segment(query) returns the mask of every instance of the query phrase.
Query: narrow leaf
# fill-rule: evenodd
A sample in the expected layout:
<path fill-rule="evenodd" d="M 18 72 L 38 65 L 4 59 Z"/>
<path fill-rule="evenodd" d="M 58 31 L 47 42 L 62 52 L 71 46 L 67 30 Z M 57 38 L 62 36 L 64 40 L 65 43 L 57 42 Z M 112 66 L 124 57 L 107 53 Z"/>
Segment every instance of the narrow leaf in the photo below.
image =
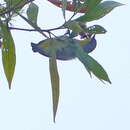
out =
<path fill-rule="evenodd" d="M 67 0 L 62 0 L 62 10 L 64 18 L 65 19 L 66 19 L 66 15 L 65 17 L 66 13 L 65 15 L 67 4 Z"/>
<path fill-rule="evenodd" d="M 38 6 L 34 3 L 31 3 L 28 8 L 27 10 L 27 14 L 28 18 L 32 23 L 37 24 L 38 10 L 39 10 Z"/>
<path fill-rule="evenodd" d="M 3 0 L 5 1 L 7 5 L 11 7 L 11 6 L 15 6 L 24 2 L 26 2 L 26 0 Z"/>
<path fill-rule="evenodd" d="M 77 21 L 84 22 L 89 22 L 95 20 L 97 20 L 103 17 L 109 13 L 115 8 L 124 5 L 118 2 L 112 1 L 105 1 L 99 4 L 92 10 L 91 10 L 84 15 L 76 19 Z"/>
<path fill-rule="evenodd" d="M 97 6 L 102 0 L 85 0 L 85 2 L 88 6 L 88 10 L 87 11 L 91 10 Z"/>
<path fill-rule="evenodd" d="M 0 26 L 2 30 L 3 37 L 2 46 L 2 58 L 4 70 L 9 86 L 9 89 L 11 89 L 11 85 L 13 76 L 14 75 L 16 60 L 15 48 L 14 41 L 13 39 L 10 31 L 7 27 L 7 25 L 1 22 L 0 21 Z"/>
<path fill-rule="evenodd" d="M 95 60 L 90 56 L 86 54 L 82 48 L 77 44 L 77 55 L 78 59 L 82 62 L 89 73 L 91 73 L 91 72 L 98 78 L 99 78 L 102 82 L 103 80 L 108 82 L 111 83 L 110 79 L 109 79 L 108 75 L 102 66 Z"/>
<path fill-rule="evenodd" d="M 3 36 L 2 35 L 2 30 L 0 26 L 0 40 Z"/>
<path fill-rule="evenodd" d="M 58 106 L 59 100 L 59 76 L 57 67 L 56 56 L 56 52 L 54 48 L 53 44 L 51 41 L 52 44 L 50 44 L 51 50 L 51 56 L 49 60 L 49 64 L 50 74 L 51 79 L 52 91 L 53 105 L 53 119 L 55 123 L 55 119 Z"/>
<path fill-rule="evenodd" d="M 66 22 L 64 25 L 64 27 L 66 27 L 74 31 L 75 32 L 79 33 L 80 32 L 84 32 L 83 28 L 80 26 L 79 22 L 75 21 L 68 21 L 70 22 Z"/>
<path fill-rule="evenodd" d="M 105 28 L 99 25 L 94 25 L 89 27 L 85 29 L 84 28 L 85 32 L 86 32 L 90 34 L 103 34 L 107 32 Z"/>
<path fill-rule="evenodd" d="M 24 6 L 27 0 L 3 0 L 5 1 L 8 8 L 14 8 L 16 10 L 12 10 L 12 13 L 15 14 L 15 13 L 20 11 Z M 19 6 L 20 4 L 20 8 Z M 22 5 L 22 6 L 21 7 L 21 5 Z"/>

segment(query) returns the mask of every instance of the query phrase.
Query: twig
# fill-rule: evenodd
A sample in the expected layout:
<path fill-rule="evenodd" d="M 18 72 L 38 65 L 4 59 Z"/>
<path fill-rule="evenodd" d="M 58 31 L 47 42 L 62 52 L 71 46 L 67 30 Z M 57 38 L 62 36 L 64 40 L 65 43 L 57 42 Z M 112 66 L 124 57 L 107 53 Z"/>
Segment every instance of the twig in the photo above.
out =
<path fill-rule="evenodd" d="M 35 29 L 29 29 L 21 28 L 13 27 L 9 27 L 9 29 L 13 30 L 26 31 L 32 32 L 33 31 L 38 31 Z M 41 31 L 45 32 L 49 33 L 48 32 L 62 29 L 67 29 L 62 27 L 64 26 L 60 26 L 60 27 L 49 29 L 41 29 Z"/>
<path fill-rule="evenodd" d="M 48 36 L 41 31 L 40 27 L 39 27 L 31 21 L 27 19 L 27 18 L 20 14 L 21 13 L 16 12 L 18 15 L 30 25 L 38 32 L 44 36 L 44 37 L 48 38 Z"/>

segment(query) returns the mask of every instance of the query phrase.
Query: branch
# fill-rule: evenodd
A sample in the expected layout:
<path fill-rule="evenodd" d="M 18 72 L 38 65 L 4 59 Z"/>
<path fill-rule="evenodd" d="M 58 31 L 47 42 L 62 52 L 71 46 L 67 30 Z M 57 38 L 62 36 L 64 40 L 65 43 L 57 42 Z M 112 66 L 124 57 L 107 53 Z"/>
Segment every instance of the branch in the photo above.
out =
<path fill-rule="evenodd" d="M 21 28 L 13 27 L 9 27 L 9 29 L 13 30 L 26 31 L 32 32 L 33 31 L 38 31 L 35 29 L 29 29 Z M 67 29 L 62 26 L 59 27 L 58 27 L 50 29 L 41 29 L 41 31 L 49 33 L 51 31 L 53 31 L 63 29 Z"/>

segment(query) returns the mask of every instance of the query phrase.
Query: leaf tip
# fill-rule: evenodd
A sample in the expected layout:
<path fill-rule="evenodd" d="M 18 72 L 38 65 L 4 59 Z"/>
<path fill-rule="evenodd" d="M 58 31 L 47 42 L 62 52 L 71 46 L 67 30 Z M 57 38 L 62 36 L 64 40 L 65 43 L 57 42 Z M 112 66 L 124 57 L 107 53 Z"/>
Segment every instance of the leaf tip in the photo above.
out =
<path fill-rule="evenodd" d="M 111 84 L 113 83 L 109 80 L 107 81 Z"/>
<path fill-rule="evenodd" d="M 9 84 L 9 90 L 11 90 L 11 84 Z"/>
<path fill-rule="evenodd" d="M 109 78 L 106 80 L 104 80 L 110 84 L 112 84 L 111 80 Z"/>
<path fill-rule="evenodd" d="M 53 118 L 53 122 L 55 125 L 56 122 L 55 115 Z"/>
<path fill-rule="evenodd" d="M 11 89 L 11 81 L 8 81 L 8 85 L 10 91 Z"/>
<path fill-rule="evenodd" d="M 127 4 L 120 3 L 119 7 L 120 6 L 123 6 Z"/>

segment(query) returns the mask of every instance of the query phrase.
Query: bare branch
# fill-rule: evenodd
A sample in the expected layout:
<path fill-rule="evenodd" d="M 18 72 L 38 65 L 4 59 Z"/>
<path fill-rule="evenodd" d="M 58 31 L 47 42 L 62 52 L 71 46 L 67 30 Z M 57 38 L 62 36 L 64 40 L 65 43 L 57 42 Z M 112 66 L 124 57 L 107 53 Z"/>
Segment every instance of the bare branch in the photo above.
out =
<path fill-rule="evenodd" d="M 34 31 L 38 31 L 35 29 L 29 29 L 21 28 L 13 27 L 9 27 L 9 29 L 13 30 L 26 31 L 30 32 Z M 49 33 L 48 32 L 59 30 L 62 29 L 67 29 L 62 26 L 59 27 L 50 29 L 41 29 L 41 31 Z"/>

